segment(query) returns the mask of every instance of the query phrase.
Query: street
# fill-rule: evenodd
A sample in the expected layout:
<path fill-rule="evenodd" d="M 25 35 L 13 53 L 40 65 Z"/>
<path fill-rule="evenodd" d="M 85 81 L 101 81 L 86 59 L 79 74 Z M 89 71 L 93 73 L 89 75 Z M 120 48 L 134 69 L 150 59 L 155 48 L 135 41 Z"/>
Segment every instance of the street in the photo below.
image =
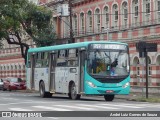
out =
<path fill-rule="evenodd" d="M 24 111 L 35 112 L 41 111 L 43 114 L 43 111 L 90 111 L 95 113 L 93 115 L 93 116 L 95 120 L 98 119 L 104 120 L 107 118 L 103 117 L 95 117 L 97 115 L 98 116 L 99 111 L 111 111 L 116 112 L 117 110 L 117 113 L 121 111 L 140 111 L 138 112 L 145 111 L 159 111 L 160 107 L 160 103 L 150 103 L 142 102 L 128 101 L 124 99 L 115 99 L 114 101 L 110 102 L 106 102 L 102 96 L 95 96 L 91 97 L 91 96 L 88 97 L 84 96 L 79 100 L 71 100 L 65 95 L 55 95 L 54 94 L 52 98 L 41 98 L 39 97 L 39 93 L 26 93 L 14 91 L 8 92 L 10 91 L 0 91 L 0 111 L 9 111 L 20 112 Z M 51 116 L 45 116 L 49 119 L 57 119 L 62 120 L 69 119 L 73 119 L 74 115 L 65 118 L 65 117 L 67 113 L 63 113 L 61 117 L 56 115 L 56 112 L 54 117 L 53 113 Z M 93 119 L 89 114 L 91 113 L 87 112 L 88 116 L 87 119 Z M 109 119 L 113 120 L 117 117 L 109 117 Z M 79 119 L 78 117 L 84 117 L 80 115 L 75 119 Z M 152 117 L 152 120 L 154 119 L 156 120 L 156 117 Z M 127 117 L 124 117 L 123 119 L 127 119 Z M 139 118 L 143 120 L 143 117 Z M 122 119 L 123 118 L 121 117 L 118 119 Z M 14 119 L 18 119 L 16 118 L 11 118 Z M 4 119 L 8 119 L 10 118 L 6 118 Z M 98 111 L 96 112 L 93 111 Z"/>

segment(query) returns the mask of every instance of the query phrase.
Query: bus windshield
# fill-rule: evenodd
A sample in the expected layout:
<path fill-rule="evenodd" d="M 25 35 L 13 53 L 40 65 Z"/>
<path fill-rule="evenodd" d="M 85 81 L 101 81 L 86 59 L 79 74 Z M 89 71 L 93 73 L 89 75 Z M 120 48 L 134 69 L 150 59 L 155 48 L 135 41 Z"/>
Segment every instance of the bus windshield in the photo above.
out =
<path fill-rule="evenodd" d="M 89 74 L 94 75 L 111 76 L 127 76 L 129 73 L 129 56 L 127 52 L 127 50 L 106 50 L 108 49 L 102 50 L 98 49 L 96 50 L 90 50 L 88 54 L 88 70 Z"/>

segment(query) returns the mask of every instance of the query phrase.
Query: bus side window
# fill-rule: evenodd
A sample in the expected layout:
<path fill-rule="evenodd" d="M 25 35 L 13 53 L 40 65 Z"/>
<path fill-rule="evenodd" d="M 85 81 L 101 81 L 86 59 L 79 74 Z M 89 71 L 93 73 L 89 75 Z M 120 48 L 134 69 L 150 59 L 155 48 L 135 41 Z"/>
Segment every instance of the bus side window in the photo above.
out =
<path fill-rule="evenodd" d="M 28 54 L 28 62 L 27 67 L 30 68 L 31 68 L 31 54 Z"/>
<path fill-rule="evenodd" d="M 42 66 L 41 55 L 41 53 L 37 53 L 35 60 L 36 58 L 36 67 L 38 68 Z"/>
<path fill-rule="evenodd" d="M 67 66 L 67 53 L 68 55 L 67 51 L 69 50 L 59 50 L 58 52 L 57 65 L 58 66 Z"/>
<path fill-rule="evenodd" d="M 68 62 L 68 66 L 77 66 L 78 64 L 78 49 L 70 49 L 69 51 Z"/>
<path fill-rule="evenodd" d="M 48 67 L 49 64 L 48 59 L 48 52 L 45 52 L 44 55 L 43 65 L 44 67 Z"/>

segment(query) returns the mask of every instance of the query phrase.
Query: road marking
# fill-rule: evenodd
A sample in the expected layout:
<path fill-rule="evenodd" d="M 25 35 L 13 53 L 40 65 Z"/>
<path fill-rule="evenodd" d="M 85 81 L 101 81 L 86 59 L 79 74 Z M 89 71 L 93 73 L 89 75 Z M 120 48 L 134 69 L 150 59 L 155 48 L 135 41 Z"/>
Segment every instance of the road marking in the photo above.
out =
<path fill-rule="evenodd" d="M 110 106 L 122 107 L 129 108 L 143 108 L 145 107 L 140 107 L 128 105 L 122 104 L 124 105 L 120 105 L 116 104 L 118 105 L 113 104 L 115 105 L 111 104 L 97 104 L 97 105 Z"/>
<path fill-rule="evenodd" d="M 110 109 L 120 109 L 118 108 L 110 107 L 104 106 L 92 105 L 80 104 L 76 104 L 78 105 L 88 107 L 92 107 L 93 109 L 93 107 L 97 108 Z"/>
<path fill-rule="evenodd" d="M 33 106 L 31 107 L 44 109 L 59 111 L 72 111 L 74 110 L 60 108 L 49 107 L 45 106 Z"/>
<path fill-rule="evenodd" d="M 20 102 L 12 103 L 0 104 L 1 105 L 9 105 L 18 104 L 31 103 L 38 103 L 34 101 L 35 102 L 31 101 L 28 101 L 30 102 Z M 49 103 L 47 102 L 37 102 L 40 103 Z"/>
<path fill-rule="evenodd" d="M 34 111 L 32 110 L 26 109 L 18 108 L 9 108 L 10 110 L 17 111 Z"/>
<path fill-rule="evenodd" d="M 3 98 L 5 97 L 1 98 L 1 99 L 8 100 L 18 100 L 20 99 L 12 98 Z"/>
<path fill-rule="evenodd" d="M 55 105 L 53 106 L 61 107 L 70 108 L 77 109 L 90 110 L 96 110 L 98 109 L 91 108 L 81 107 L 77 106 L 73 106 L 69 105 L 71 106 L 65 105 Z"/>
<path fill-rule="evenodd" d="M 46 118 L 54 119 L 58 119 L 60 118 L 52 117 L 47 117 Z"/>
<path fill-rule="evenodd" d="M 159 108 L 160 106 L 160 104 L 153 104 L 155 103 L 151 104 L 146 104 L 142 103 L 144 104 L 135 104 L 136 106 L 145 107 L 154 107 Z M 126 104 L 129 105 L 134 105 L 132 104 Z M 122 103 L 122 105 L 123 105 L 123 104 Z"/>

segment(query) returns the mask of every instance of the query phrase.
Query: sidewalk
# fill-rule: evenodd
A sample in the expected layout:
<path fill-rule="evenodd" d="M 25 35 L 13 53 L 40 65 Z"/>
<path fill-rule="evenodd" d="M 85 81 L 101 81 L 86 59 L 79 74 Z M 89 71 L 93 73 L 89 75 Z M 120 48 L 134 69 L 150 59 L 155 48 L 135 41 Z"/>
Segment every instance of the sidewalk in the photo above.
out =
<path fill-rule="evenodd" d="M 133 101 L 137 101 L 137 99 L 141 99 L 144 98 L 145 100 L 146 96 L 146 93 L 142 93 L 144 94 L 137 92 L 139 93 L 131 93 L 128 95 L 115 95 L 115 98 L 122 99 L 130 100 Z M 148 94 L 148 98 L 156 99 L 160 99 L 160 94 L 150 93 Z"/>

